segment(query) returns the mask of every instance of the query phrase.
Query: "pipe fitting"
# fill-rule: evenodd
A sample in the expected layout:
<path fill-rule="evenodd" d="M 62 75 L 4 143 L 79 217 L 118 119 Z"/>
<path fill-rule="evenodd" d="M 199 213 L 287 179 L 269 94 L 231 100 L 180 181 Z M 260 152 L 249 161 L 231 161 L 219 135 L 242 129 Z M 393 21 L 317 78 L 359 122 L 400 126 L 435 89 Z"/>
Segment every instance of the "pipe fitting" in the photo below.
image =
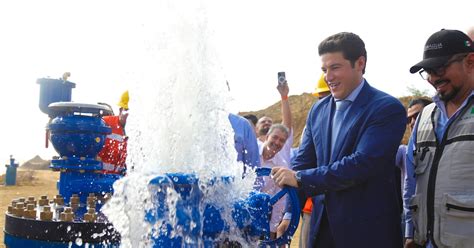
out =
<path fill-rule="evenodd" d="M 29 204 L 28 203 L 27 208 L 24 212 L 24 217 L 30 219 L 36 219 L 36 212 L 35 205 L 33 204 Z"/>
<path fill-rule="evenodd" d="M 50 206 L 44 206 L 43 210 L 40 213 L 40 220 L 45 221 L 51 221 L 53 216 L 53 212 L 51 212 L 51 210 Z"/>
<path fill-rule="evenodd" d="M 39 202 L 39 206 L 47 206 L 49 203 L 48 197 L 46 195 L 42 195 L 40 198 Z"/>
<path fill-rule="evenodd" d="M 62 206 L 64 205 L 64 198 L 59 194 L 57 195 L 56 195 L 54 199 L 54 203 L 57 205 Z"/>
<path fill-rule="evenodd" d="M 13 209 L 14 207 L 10 205 L 10 206 L 7 207 L 7 212 L 8 214 L 12 214 L 13 213 Z"/>
<path fill-rule="evenodd" d="M 37 205 L 37 201 L 36 201 L 34 196 L 29 196 L 27 202 L 27 204 L 34 204 L 35 207 Z"/>
<path fill-rule="evenodd" d="M 69 222 L 73 222 L 74 218 L 74 214 L 72 210 L 72 208 L 68 207 L 66 207 L 62 213 L 60 215 L 60 220 L 63 221 Z"/>
<path fill-rule="evenodd" d="M 17 216 L 18 217 L 23 217 L 24 215 L 24 204 L 23 202 L 19 202 L 15 205 L 17 206 L 13 209 L 13 215 Z"/>
<path fill-rule="evenodd" d="M 95 211 L 95 208 L 89 208 L 87 213 L 84 214 L 84 222 L 95 222 L 95 221 L 97 217 L 97 215 Z"/>

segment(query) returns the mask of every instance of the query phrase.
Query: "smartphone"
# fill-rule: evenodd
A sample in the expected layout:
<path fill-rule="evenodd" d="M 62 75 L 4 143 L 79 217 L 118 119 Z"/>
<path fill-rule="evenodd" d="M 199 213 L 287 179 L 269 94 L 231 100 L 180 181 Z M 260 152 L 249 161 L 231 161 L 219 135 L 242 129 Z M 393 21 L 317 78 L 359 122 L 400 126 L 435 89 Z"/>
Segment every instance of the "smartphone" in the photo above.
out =
<path fill-rule="evenodd" d="M 286 77 L 285 72 L 278 72 L 278 83 L 281 84 L 285 83 L 286 81 Z"/>

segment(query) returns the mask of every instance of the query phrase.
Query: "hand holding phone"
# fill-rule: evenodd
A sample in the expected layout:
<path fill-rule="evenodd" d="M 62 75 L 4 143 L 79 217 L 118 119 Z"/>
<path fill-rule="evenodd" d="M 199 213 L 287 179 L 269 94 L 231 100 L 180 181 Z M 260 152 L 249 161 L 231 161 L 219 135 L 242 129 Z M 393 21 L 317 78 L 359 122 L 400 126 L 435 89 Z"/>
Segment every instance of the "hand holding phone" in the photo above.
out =
<path fill-rule="evenodd" d="M 286 78 L 285 72 L 278 72 L 278 84 L 277 88 L 279 92 L 282 97 L 282 99 L 287 99 L 289 91 L 289 89 Z"/>
<path fill-rule="evenodd" d="M 286 83 L 286 77 L 285 72 L 278 72 L 278 84 L 282 84 Z"/>

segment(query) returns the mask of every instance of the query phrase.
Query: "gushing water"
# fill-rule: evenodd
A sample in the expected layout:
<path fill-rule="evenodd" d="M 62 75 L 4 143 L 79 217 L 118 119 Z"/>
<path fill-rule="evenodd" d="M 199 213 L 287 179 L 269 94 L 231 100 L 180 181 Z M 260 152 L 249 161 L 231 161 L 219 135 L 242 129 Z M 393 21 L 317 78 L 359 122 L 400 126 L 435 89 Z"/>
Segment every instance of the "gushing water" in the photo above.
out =
<path fill-rule="evenodd" d="M 130 116 L 126 127 L 129 138 L 127 165 L 129 174 L 114 184 L 114 195 L 102 210 L 120 233 L 122 247 L 152 247 L 153 225 L 145 220 L 145 212 L 153 207 L 152 194 L 148 187 L 149 180 L 157 176 L 172 172 L 194 173 L 199 178 L 200 186 L 204 194 L 202 203 L 210 203 L 222 209 L 221 215 L 230 225 L 232 236 L 227 238 L 244 242 L 238 230 L 232 226 L 231 209 L 234 202 L 245 197 L 252 190 L 254 175 L 250 175 L 242 180 L 243 164 L 236 161 L 237 156 L 234 146 L 234 134 L 228 119 L 230 97 L 215 48 L 213 30 L 204 4 L 192 1 L 177 7 L 172 0 L 163 5 L 164 9 L 156 11 L 157 25 L 145 31 L 151 36 L 146 42 L 148 57 L 142 60 L 144 73 L 139 82 L 130 89 Z M 179 196 L 176 192 L 169 191 L 167 195 L 167 201 L 158 204 L 167 204 L 171 211 L 165 218 L 172 222 L 174 205 Z M 235 179 L 231 184 L 209 187 L 205 182 L 220 176 L 230 176 Z M 180 235 L 178 226 L 175 231 L 172 235 Z"/>

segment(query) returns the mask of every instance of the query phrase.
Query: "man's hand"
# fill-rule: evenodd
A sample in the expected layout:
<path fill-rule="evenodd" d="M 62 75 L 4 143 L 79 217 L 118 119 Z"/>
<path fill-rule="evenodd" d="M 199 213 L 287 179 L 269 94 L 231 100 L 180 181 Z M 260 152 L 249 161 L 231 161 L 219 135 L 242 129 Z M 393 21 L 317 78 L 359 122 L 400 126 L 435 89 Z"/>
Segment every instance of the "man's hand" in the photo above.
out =
<path fill-rule="evenodd" d="M 275 183 L 276 184 L 280 187 L 287 185 L 287 186 L 298 187 L 298 184 L 295 175 L 295 171 L 292 170 L 284 167 L 273 167 L 272 170 L 271 175 Z"/>
<path fill-rule="evenodd" d="M 285 97 L 287 97 L 289 93 L 289 88 L 287 83 L 285 79 L 285 82 L 281 84 L 278 84 L 277 88 L 282 98 Z"/>
<path fill-rule="evenodd" d="M 283 219 L 277 228 L 277 238 L 281 237 L 286 230 L 288 229 L 290 222 L 290 220 Z"/>
<path fill-rule="evenodd" d="M 410 238 L 407 238 L 404 245 L 404 248 L 416 248 L 419 247 L 415 244 L 414 239 Z"/>

